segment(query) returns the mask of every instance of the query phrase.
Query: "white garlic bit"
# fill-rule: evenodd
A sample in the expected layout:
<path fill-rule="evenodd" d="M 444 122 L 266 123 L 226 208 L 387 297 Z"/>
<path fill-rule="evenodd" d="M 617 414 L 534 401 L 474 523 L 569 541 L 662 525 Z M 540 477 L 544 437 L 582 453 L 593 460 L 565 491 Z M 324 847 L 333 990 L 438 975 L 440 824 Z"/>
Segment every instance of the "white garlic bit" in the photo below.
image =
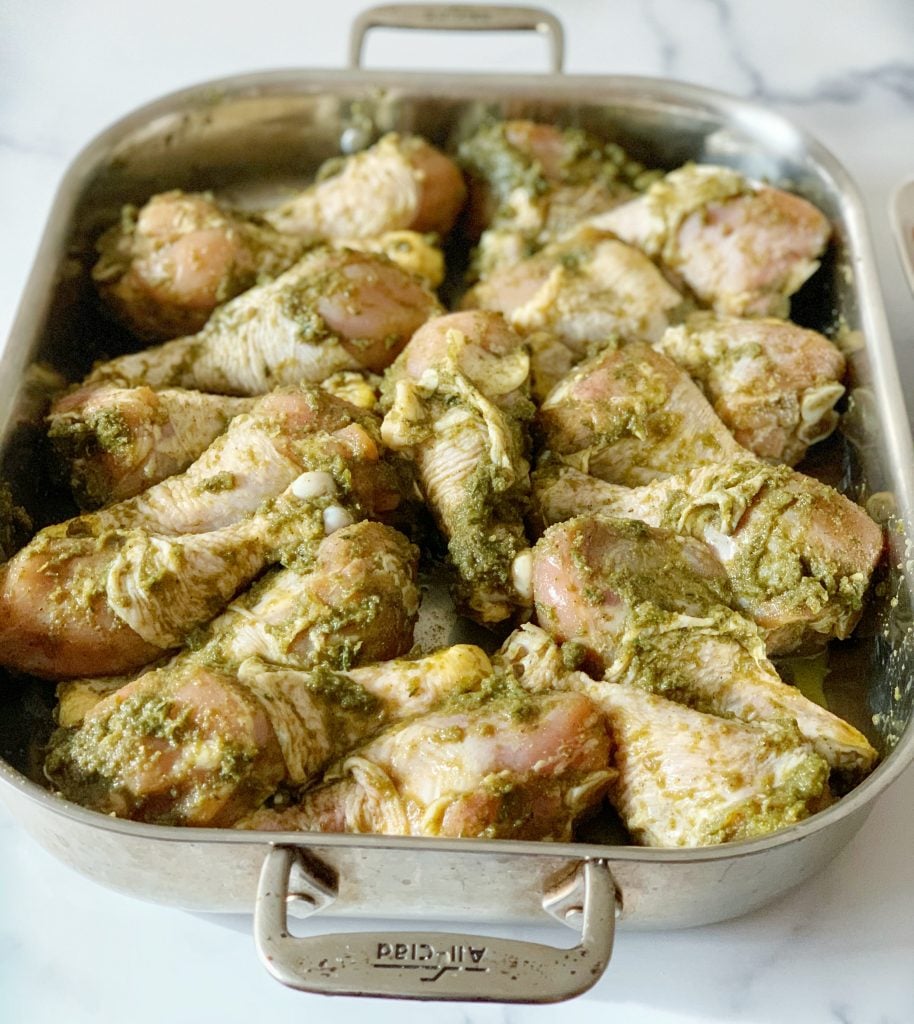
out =
<path fill-rule="evenodd" d="M 331 474 L 323 471 L 309 471 L 302 474 L 295 479 L 291 486 L 292 493 L 299 499 L 306 500 L 324 496 L 331 496 L 337 493 L 336 484 Z"/>
<path fill-rule="evenodd" d="M 514 559 L 512 563 L 512 583 L 517 594 L 526 602 L 532 604 L 533 598 L 532 570 L 533 564 L 532 549 L 528 548 L 520 552 Z"/>
<path fill-rule="evenodd" d="M 353 524 L 354 519 L 350 512 L 338 505 L 332 505 L 325 508 L 322 515 L 325 535 L 329 535 L 345 527 Z"/>

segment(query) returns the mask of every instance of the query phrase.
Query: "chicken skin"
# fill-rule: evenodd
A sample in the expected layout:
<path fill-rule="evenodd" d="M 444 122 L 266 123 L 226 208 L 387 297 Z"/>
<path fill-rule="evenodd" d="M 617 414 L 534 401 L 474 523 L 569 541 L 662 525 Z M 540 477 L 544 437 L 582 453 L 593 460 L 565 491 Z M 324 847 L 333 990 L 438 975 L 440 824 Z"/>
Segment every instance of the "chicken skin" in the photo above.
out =
<path fill-rule="evenodd" d="M 104 384 L 82 386 L 53 402 L 47 418 L 49 434 L 58 461 L 64 469 L 78 504 L 88 510 L 136 496 L 155 484 L 188 468 L 225 429 L 232 418 L 255 407 L 257 397 L 232 397 L 173 387 L 155 391 L 148 387 L 125 388 Z M 380 376 L 343 370 L 320 383 L 321 389 L 363 409 L 373 409 L 379 400 Z"/>
<path fill-rule="evenodd" d="M 731 582 L 736 607 L 762 629 L 769 655 L 816 650 L 830 637 L 847 638 L 859 619 L 864 596 L 883 547 L 882 532 L 864 510 L 830 487 L 781 465 L 777 467 L 746 458 L 699 468 L 637 488 L 620 487 L 587 476 L 570 467 L 549 463 L 533 474 L 534 501 L 542 521 L 548 525 L 585 512 L 637 520 L 704 541 L 716 552 Z"/>
<path fill-rule="evenodd" d="M 749 722 L 793 721 L 804 740 L 832 767 L 858 777 L 873 768 L 877 754 L 863 734 L 782 681 L 765 655 L 764 641 L 758 627 L 731 609 L 734 599 L 723 567 L 706 544 L 634 521 L 585 516 L 551 527 L 534 548 L 533 582 L 538 622 L 559 642 L 568 643 L 587 670 L 611 682 L 637 686 L 708 713 Z"/>
<path fill-rule="evenodd" d="M 362 516 L 387 511 L 399 502 L 398 482 L 393 470 L 381 461 L 377 423 L 372 416 L 314 389 L 296 389 L 265 396 L 250 414 L 239 416 L 187 472 L 158 484 L 141 496 L 45 529 L 0 570 L 0 655 L 7 666 L 51 678 L 122 673 L 151 662 L 220 610 L 231 597 L 271 562 L 307 562 L 322 537 Z"/>
<path fill-rule="evenodd" d="M 790 298 L 817 268 L 832 231 L 827 219 L 815 206 L 798 196 L 770 186 L 755 185 L 738 172 L 721 166 L 686 164 L 652 184 L 643 195 L 592 219 L 590 224 L 642 249 L 683 281 L 702 304 L 720 313 L 741 316 L 788 316 Z"/>
<path fill-rule="evenodd" d="M 296 236 L 312 243 L 339 238 L 370 238 L 386 232 L 408 229 L 418 232 L 434 232 L 443 236 L 451 229 L 466 198 L 466 190 L 461 173 L 453 161 L 419 137 L 389 133 L 369 149 L 325 166 L 314 185 L 286 202 L 264 213 L 264 219 L 279 231 Z"/>
<path fill-rule="evenodd" d="M 631 160 L 617 144 L 604 144 L 584 131 L 524 120 L 483 123 L 459 148 L 459 157 L 470 178 L 468 229 L 473 238 L 481 235 L 474 262 L 475 273 L 482 278 L 528 257 L 587 218 L 601 214 L 632 197 L 653 178 L 641 165 Z"/>
<path fill-rule="evenodd" d="M 746 454 L 729 433 L 692 380 L 670 360 L 644 343 L 634 342 L 616 351 L 604 351 L 580 365 L 558 384 L 538 410 L 537 419 L 546 447 L 571 466 L 617 484 L 636 486 L 707 463 L 721 462 Z"/>
<path fill-rule="evenodd" d="M 809 446 L 829 436 L 839 421 L 833 405 L 845 393 L 841 381 L 845 371 L 845 360 L 838 348 L 822 335 L 786 321 L 769 318 L 746 319 L 697 312 L 680 325 L 669 327 L 655 346 L 684 369 L 701 385 L 714 409 L 738 443 L 763 459 L 793 466 L 803 458 Z"/>
<path fill-rule="evenodd" d="M 529 606 L 528 546 L 524 532 L 523 516 L 529 493 L 529 475 L 522 426 L 533 410 L 528 397 L 529 360 L 520 337 L 508 328 L 497 313 L 465 312 L 434 319 L 418 331 L 388 372 L 384 385 L 386 412 L 381 435 L 388 446 L 407 455 L 414 464 L 420 488 L 448 542 L 448 552 L 456 573 L 457 600 L 468 615 L 482 623 L 496 623 Z"/>
<path fill-rule="evenodd" d="M 208 194 L 187 194 L 175 190 L 152 197 L 141 209 L 129 205 L 123 209 L 120 222 L 102 235 L 97 246 L 100 256 L 92 273 L 102 299 L 136 336 L 155 342 L 200 331 L 216 307 L 263 281 L 278 276 L 304 254 L 306 247 L 302 239 L 283 235 L 255 217 L 227 209 Z"/>
<path fill-rule="evenodd" d="M 536 386 L 535 395 L 540 402 L 557 382 L 582 358 L 626 341 L 658 341 L 670 323 L 682 316 L 683 299 L 642 252 L 605 233 L 585 228 L 541 249 L 533 256 L 495 271 L 464 295 L 463 307 L 500 311 L 512 327 L 530 340 Z"/>
<path fill-rule="evenodd" d="M 55 448 L 55 454 L 66 470 L 73 493 L 82 508 L 95 508 L 135 496 L 156 483 L 186 469 L 224 431 L 233 417 L 252 408 L 256 399 L 230 397 L 183 389 L 120 388 L 107 385 L 82 387 L 53 403 L 48 418 L 48 434 Z"/>
<path fill-rule="evenodd" d="M 393 719 L 426 711 L 447 695 L 478 684 L 492 668 L 487 657 L 476 648 L 457 648 L 412 661 L 390 662 L 341 673 L 320 665 L 308 670 L 275 666 L 254 657 L 237 666 L 209 665 L 205 659 L 190 657 L 144 674 L 95 705 L 78 729 L 57 735 L 46 763 L 47 775 L 64 796 L 108 814 L 156 823 L 226 827 L 250 812 L 281 785 L 296 787 L 309 782 L 322 768 Z"/>
<path fill-rule="evenodd" d="M 481 701 L 456 698 L 449 707 L 394 725 L 326 771 L 323 785 L 307 792 L 300 803 L 285 810 L 261 811 L 242 822 L 240 827 L 274 831 L 352 832 L 403 835 L 529 839 L 568 841 L 577 818 L 600 802 L 613 775 L 608 768 L 610 748 L 602 718 L 587 698 L 570 692 L 531 696 L 523 692 Z"/>
<path fill-rule="evenodd" d="M 220 308 L 200 332 L 97 365 L 86 381 L 130 387 L 145 385 L 155 389 L 180 387 L 231 395 L 261 395 L 278 386 L 321 381 L 341 370 L 381 371 L 390 364 L 415 330 L 441 309 L 432 293 L 422 282 L 381 255 L 323 248 L 314 250 L 271 283 L 251 289 Z"/>

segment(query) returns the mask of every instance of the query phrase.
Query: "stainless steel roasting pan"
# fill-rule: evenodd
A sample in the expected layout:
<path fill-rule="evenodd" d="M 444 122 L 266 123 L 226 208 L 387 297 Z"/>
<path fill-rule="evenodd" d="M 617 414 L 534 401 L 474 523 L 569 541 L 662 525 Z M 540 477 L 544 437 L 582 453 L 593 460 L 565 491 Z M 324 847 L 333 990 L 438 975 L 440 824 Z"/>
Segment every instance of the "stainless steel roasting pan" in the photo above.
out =
<path fill-rule="evenodd" d="M 756 177 L 787 185 L 817 203 L 834 222 L 835 239 L 829 259 L 793 303 L 796 318 L 837 335 L 849 353 L 850 387 L 842 437 L 829 446 L 826 461 L 833 480 L 887 522 L 888 564 L 858 635 L 834 654 L 832 706 L 866 729 L 885 756 L 873 775 L 827 810 L 766 838 L 695 850 L 645 850 L 595 832 L 587 843 L 551 844 L 193 830 L 147 825 L 109 818 L 63 801 L 41 785 L 40 750 L 51 726 L 49 685 L 4 678 L 0 708 L 0 795 L 36 841 L 79 871 L 129 895 L 199 911 L 254 912 L 259 954 L 282 981 L 314 992 L 545 1002 L 582 992 L 598 978 L 610 956 L 615 919 L 636 928 L 672 928 L 709 922 L 745 913 L 800 883 L 822 868 L 862 826 L 875 800 L 914 758 L 910 569 L 906 540 L 914 504 L 914 458 L 861 201 L 844 171 L 822 146 L 781 117 L 749 103 L 695 86 L 639 77 L 373 72 L 358 69 L 363 34 L 372 26 L 536 29 L 546 34 L 556 71 L 561 63 L 561 30 L 553 18 L 535 9 L 441 7 L 373 9 L 353 27 L 351 71 L 288 70 L 234 77 L 181 91 L 133 112 L 96 138 L 76 159 L 62 182 L 0 366 L 0 423 L 6 476 L 39 525 L 61 512 L 54 488 L 41 471 L 41 413 L 35 361 L 54 366 L 74 380 L 100 355 L 117 352 L 130 342 L 100 313 L 89 278 L 94 240 L 124 205 L 168 188 L 207 189 L 248 204 L 309 178 L 322 160 L 392 129 L 419 132 L 446 149 L 485 116 L 528 117 L 583 127 L 619 142 L 650 165 L 673 167 L 688 159 L 730 164 Z M 571 924 L 581 935 L 572 949 L 460 934 L 365 932 L 293 938 L 286 926 L 286 910 L 356 917 Z"/>

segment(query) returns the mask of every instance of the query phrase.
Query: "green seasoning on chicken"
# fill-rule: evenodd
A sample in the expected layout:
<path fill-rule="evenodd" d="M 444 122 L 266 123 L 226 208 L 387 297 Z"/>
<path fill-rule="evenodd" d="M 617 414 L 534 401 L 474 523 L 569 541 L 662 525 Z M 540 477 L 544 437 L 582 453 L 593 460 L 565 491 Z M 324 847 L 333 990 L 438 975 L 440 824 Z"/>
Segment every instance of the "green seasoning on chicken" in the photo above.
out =
<path fill-rule="evenodd" d="M 201 332 L 97 365 L 85 383 L 112 383 L 124 387 L 147 385 L 152 388 L 181 387 L 234 395 L 260 395 L 278 386 L 321 381 L 341 370 L 381 371 L 391 363 L 415 330 L 441 309 L 433 294 L 420 280 L 379 254 L 322 248 L 314 250 L 273 281 L 244 293 L 216 311 Z"/>
<path fill-rule="evenodd" d="M 836 346 L 816 331 L 804 329 L 788 321 L 766 318 L 747 319 L 696 312 L 683 324 L 669 328 L 657 343 L 657 348 L 686 370 L 703 388 L 716 413 L 733 434 L 737 442 L 755 454 L 770 461 L 794 465 L 802 459 L 810 445 L 827 437 L 839 422 L 833 406 L 845 392 L 840 382 L 845 372 L 845 359 Z"/>
<path fill-rule="evenodd" d="M 371 148 L 347 158 L 327 163 L 313 186 L 263 214 L 264 218 L 278 230 L 298 236 L 312 243 L 329 239 L 370 238 L 386 232 L 408 229 L 445 235 L 453 225 L 466 197 L 466 191 L 460 170 L 450 159 L 419 137 L 389 133 Z"/>
<path fill-rule="evenodd" d="M 861 508 L 825 484 L 781 466 L 777 468 L 747 457 L 696 469 L 634 489 L 609 484 L 553 463 L 534 473 L 534 501 L 544 523 L 558 522 L 585 511 L 632 519 L 702 540 L 716 552 L 728 574 L 737 608 L 762 627 L 769 655 L 819 647 L 830 637 L 846 638 L 860 618 L 863 599 L 884 545 L 881 530 Z"/>
<path fill-rule="evenodd" d="M 799 690 L 782 682 L 765 654 L 764 642 L 759 628 L 729 607 L 734 600 L 724 569 L 706 544 L 634 521 L 585 516 L 551 527 L 534 548 L 534 591 L 538 621 L 556 640 L 570 642 L 580 649 L 579 664 L 610 682 L 637 686 L 708 713 L 749 722 L 794 722 L 804 740 L 833 767 L 858 777 L 873 768 L 877 753 L 859 731 L 802 695 Z"/>
<path fill-rule="evenodd" d="M 199 331 L 217 306 L 261 282 L 277 276 L 303 255 L 306 248 L 302 240 L 280 234 L 269 225 L 249 215 L 227 209 L 208 194 L 188 194 L 175 190 L 152 197 L 140 210 L 130 205 L 123 208 L 120 222 L 101 235 L 97 247 L 100 254 L 92 275 L 105 302 L 134 333 L 149 340 L 160 340 Z"/>
<path fill-rule="evenodd" d="M 386 413 L 381 434 L 389 447 L 405 453 L 415 464 L 420 487 L 448 543 L 449 556 L 455 568 L 457 597 L 466 614 L 485 624 L 501 621 L 529 605 L 529 556 L 523 522 L 529 491 L 529 469 L 522 425 L 532 414 L 528 388 L 529 360 L 521 340 L 496 313 L 463 312 L 432 320 L 418 331 L 388 373 L 384 386 Z"/>
<path fill-rule="evenodd" d="M 625 241 L 638 246 L 683 280 L 701 302 L 723 314 L 787 316 L 790 297 L 815 272 L 832 230 L 826 218 L 815 206 L 798 196 L 767 186 L 755 185 L 733 169 L 718 166 L 687 164 L 652 184 L 644 195 L 592 219 L 593 226 L 613 232 Z"/>
<path fill-rule="evenodd" d="M 9 486 L 4 480 L 0 479 L 0 561 L 7 559 L 17 550 L 26 539 L 33 528 L 30 518 L 24 509 L 15 503 Z"/>
<path fill-rule="evenodd" d="M 581 227 L 559 241 L 551 243 L 532 256 L 494 271 L 464 296 L 463 308 L 480 308 L 501 311 L 511 326 L 530 341 L 534 366 L 535 396 L 540 400 L 581 358 L 627 341 L 658 341 L 670 323 L 682 315 L 683 299 L 642 252 L 606 233 Z M 552 370 L 548 364 L 556 349 L 567 353 Z"/>
<path fill-rule="evenodd" d="M 601 213 L 632 197 L 655 177 L 636 162 L 629 159 L 619 145 L 602 143 L 584 131 L 521 120 L 487 122 L 460 145 L 459 156 L 470 177 L 469 218 L 471 233 L 483 232 L 475 260 L 477 275 L 484 278 L 497 269 L 513 265 L 559 237 L 586 218 Z"/>
<path fill-rule="evenodd" d="M 417 660 L 392 661 L 343 673 L 319 665 L 307 671 L 277 666 L 252 657 L 238 666 L 215 667 L 201 658 L 187 657 L 143 675 L 93 706 L 78 729 L 58 732 L 46 762 L 47 775 L 64 796 L 103 812 L 150 822 L 225 827 L 252 810 L 280 786 L 303 786 L 332 759 L 340 756 L 392 719 L 426 711 L 447 695 L 476 685 L 493 671 L 487 657 L 479 649 L 458 647 Z"/>
<path fill-rule="evenodd" d="M 51 678 L 120 673 L 150 663 L 215 614 L 269 563 L 308 564 L 323 536 L 366 515 L 387 512 L 399 502 L 398 479 L 381 457 L 376 419 L 314 388 L 278 391 L 261 399 L 252 412 L 235 418 L 228 430 L 183 474 L 161 482 L 141 496 L 45 529 L 0 570 L 0 636 L 3 664 Z"/>
<path fill-rule="evenodd" d="M 572 693 L 533 695 L 522 693 L 516 697 L 493 696 L 471 701 L 465 708 L 459 698 L 451 706 L 395 724 L 327 770 L 322 785 L 306 793 L 301 802 L 285 810 L 259 812 L 240 824 L 245 828 L 438 836 L 529 839 L 568 841 L 576 819 L 599 804 L 614 774 L 608 769 L 610 746 L 602 718 L 588 698 Z"/>
<path fill-rule="evenodd" d="M 735 441 L 689 376 L 669 359 L 643 343 L 633 342 L 616 351 L 605 351 L 579 365 L 556 386 L 536 416 L 546 447 L 571 466 L 620 485 L 635 486 L 696 466 L 723 461 L 747 454 Z"/>

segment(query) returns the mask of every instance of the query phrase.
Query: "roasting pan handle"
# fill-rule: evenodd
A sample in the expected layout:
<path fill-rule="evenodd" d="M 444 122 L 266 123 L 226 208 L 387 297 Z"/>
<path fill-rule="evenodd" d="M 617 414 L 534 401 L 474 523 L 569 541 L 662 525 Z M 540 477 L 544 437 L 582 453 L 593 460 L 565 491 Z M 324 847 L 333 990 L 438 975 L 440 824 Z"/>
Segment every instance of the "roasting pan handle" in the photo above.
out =
<path fill-rule="evenodd" d="M 553 14 L 540 8 L 471 4 L 420 4 L 382 5 L 370 8 L 359 14 L 353 23 L 350 34 L 349 67 L 360 68 L 365 37 L 372 28 L 379 28 L 461 31 L 534 31 L 546 37 L 549 43 L 551 71 L 558 74 L 562 71 L 564 58 L 564 34 L 561 23 Z"/>
<path fill-rule="evenodd" d="M 254 918 L 255 943 L 262 962 L 274 977 L 290 987 L 314 993 L 355 996 L 395 997 L 412 999 L 544 1003 L 568 999 L 590 988 L 604 972 L 612 952 L 616 904 L 615 885 L 605 860 L 583 860 L 561 888 L 544 896 L 544 909 L 566 923 L 580 922 L 581 941 L 573 948 L 560 948 L 532 942 L 458 933 L 417 931 L 332 933 L 303 937 L 289 935 L 287 913 L 292 903 L 304 904 L 307 911 L 318 911 L 333 901 L 337 885 L 324 866 L 295 847 L 275 846 L 268 853 L 261 873 Z"/>

